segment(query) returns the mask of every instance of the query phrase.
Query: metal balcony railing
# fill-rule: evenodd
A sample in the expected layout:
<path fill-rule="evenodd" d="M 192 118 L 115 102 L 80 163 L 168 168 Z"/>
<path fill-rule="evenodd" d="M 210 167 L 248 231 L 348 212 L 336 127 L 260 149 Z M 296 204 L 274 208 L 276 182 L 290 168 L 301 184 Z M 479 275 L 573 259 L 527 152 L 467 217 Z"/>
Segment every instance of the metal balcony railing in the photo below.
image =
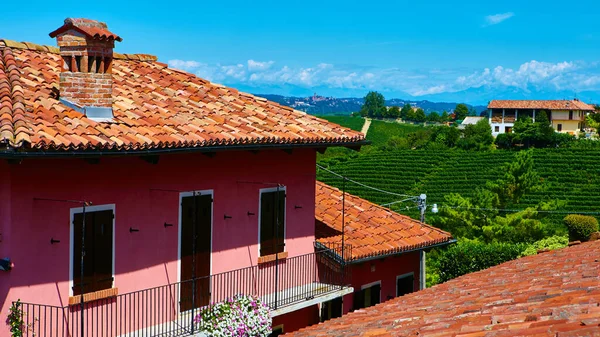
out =
<path fill-rule="evenodd" d="M 260 297 L 271 309 L 275 310 L 337 292 L 350 284 L 350 276 L 344 263 L 339 258 L 342 247 L 326 246 L 316 244 L 314 253 L 269 262 L 255 266 L 123 294 L 108 298 L 85 302 L 82 309 L 80 304 L 63 307 L 29 303 L 21 303 L 23 325 L 23 336 L 47 337 L 62 336 L 76 337 L 159 336 L 180 336 L 191 335 L 196 331 L 193 320 L 202 307 L 223 301 L 237 294 L 252 295 Z"/>

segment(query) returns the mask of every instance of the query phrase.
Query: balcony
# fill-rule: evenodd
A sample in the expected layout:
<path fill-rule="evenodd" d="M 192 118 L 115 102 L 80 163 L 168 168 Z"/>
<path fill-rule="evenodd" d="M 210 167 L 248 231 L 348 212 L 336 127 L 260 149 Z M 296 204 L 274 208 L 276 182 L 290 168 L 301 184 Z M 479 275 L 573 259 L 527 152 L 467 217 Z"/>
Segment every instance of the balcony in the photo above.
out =
<path fill-rule="evenodd" d="M 40 337 L 68 336 L 72 337 L 163 336 L 187 336 L 196 333 L 193 320 L 201 307 L 214 303 L 221 302 L 237 294 L 256 295 L 270 307 L 273 316 L 277 316 L 351 293 L 349 269 L 338 258 L 339 249 L 335 247 L 325 247 L 318 245 L 313 253 L 269 262 L 246 268 L 142 290 L 84 303 L 83 307 L 79 304 L 64 307 L 27 303 L 22 303 L 23 319 L 24 323 L 23 336 Z"/>

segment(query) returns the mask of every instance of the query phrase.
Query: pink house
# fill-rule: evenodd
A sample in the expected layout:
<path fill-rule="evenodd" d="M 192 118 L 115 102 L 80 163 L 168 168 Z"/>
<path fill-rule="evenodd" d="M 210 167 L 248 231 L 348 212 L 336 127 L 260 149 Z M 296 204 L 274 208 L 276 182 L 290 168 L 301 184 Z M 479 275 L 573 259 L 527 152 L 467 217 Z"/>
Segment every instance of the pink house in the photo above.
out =
<path fill-rule="evenodd" d="M 321 182 L 316 182 L 315 227 L 317 243 L 323 247 L 339 247 L 343 241 L 344 253 L 334 248 L 339 260 L 343 260 L 354 293 L 321 304 L 322 311 L 321 320 L 339 317 L 351 311 L 366 308 L 409 293 L 425 288 L 425 252 L 435 247 L 444 246 L 455 242 L 451 234 L 353 195 L 344 192 Z"/>
<path fill-rule="evenodd" d="M 58 48 L 0 39 L 0 260 L 0 311 L 3 321 L 13 301 L 22 300 L 27 336 L 173 336 L 193 333 L 192 318 L 198 307 L 241 293 L 259 295 L 271 308 L 278 327 L 300 325 L 318 304 L 353 292 L 342 265 L 332 258 L 332 250 L 315 243 L 315 153 L 333 145 L 357 148 L 366 143 L 363 134 L 166 66 L 151 55 L 115 53 L 112 48 L 121 38 L 108 30 L 104 23 L 83 19 L 66 19 L 64 25 L 49 34 L 57 39 Z M 8 327 L 0 328 L 0 337 L 9 337 Z"/>

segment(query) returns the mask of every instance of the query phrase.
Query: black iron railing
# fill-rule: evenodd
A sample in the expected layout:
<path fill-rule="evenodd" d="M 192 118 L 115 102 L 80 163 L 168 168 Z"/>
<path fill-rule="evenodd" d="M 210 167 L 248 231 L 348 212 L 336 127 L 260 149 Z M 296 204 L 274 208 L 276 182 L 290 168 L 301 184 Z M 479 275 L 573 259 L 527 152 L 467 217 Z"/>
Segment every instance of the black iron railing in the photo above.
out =
<path fill-rule="evenodd" d="M 142 290 L 84 303 L 82 316 L 80 303 L 64 307 L 26 303 L 21 304 L 24 324 L 22 336 L 49 337 L 59 336 L 78 337 L 157 336 L 180 336 L 192 334 L 195 330 L 193 320 L 203 306 L 223 301 L 237 294 L 254 295 L 260 297 L 273 311 L 291 305 L 333 293 L 350 284 L 350 277 L 345 265 L 335 258 L 342 250 L 332 246 L 315 245 L 315 253 L 281 259 L 246 268 Z"/>

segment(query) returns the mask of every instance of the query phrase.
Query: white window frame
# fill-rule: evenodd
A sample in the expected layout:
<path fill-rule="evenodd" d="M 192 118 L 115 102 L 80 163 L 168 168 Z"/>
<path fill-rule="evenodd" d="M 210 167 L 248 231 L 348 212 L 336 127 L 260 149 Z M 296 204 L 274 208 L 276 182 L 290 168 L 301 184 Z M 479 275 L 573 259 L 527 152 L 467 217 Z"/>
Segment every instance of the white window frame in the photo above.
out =
<path fill-rule="evenodd" d="M 69 255 L 69 296 L 74 296 L 73 289 L 73 285 L 74 274 L 73 270 L 74 266 L 73 262 L 74 254 L 74 215 L 79 213 L 83 213 L 83 207 L 79 207 L 75 208 L 70 208 L 70 226 Z M 115 288 L 115 240 L 116 234 L 115 229 L 116 213 L 116 209 L 115 204 L 106 204 L 102 205 L 85 206 L 86 214 L 91 212 L 111 210 L 113 212 L 112 229 L 112 279 L 111 288 Z"/>
<path fill-rule="evenodd" d="M 379 303 L 382 303 L 382 299 L 381 295 L 382 291 L 381 280 L 377 280 L 379 281 L 372 282 L 361 286 L 361 291 L 362 291 L 367 288 L 369 288 L 375 285 L 379 285 L 380 286 L 379 299 Z M 364 294 L 363 296 L 363 302 L 364 300 Z"/>
<path fill-rule="evenodd" d="M 179 196 L 178 211 L 178 233 L 177 268 L 177 282 L 181 282 L 181 243 L 182 221 L 182 202 L 184 197 L 193 197 L 195 192 L 197 196 L 202 195 L 210 195 L 212 200 L 211 207 L 211 223 L 210 246 L 210 259 L 209 274 L 212 275 L 213 259 L 213 254 L 214 220 L 214 190 L 210 189 L 211 190 L 204 190 L 184 192 L 180 192 Z"/>
<path fill-rule="evenodd" d="M 414 272 L 410 272 L 408 273 L 407 273 L 396 276 L 395 289 L 396 287 L 396 297 L 399 297 L 398 288 L 398 284 L 397 284 L 399 279 L 406 278 L 411 276 L 413 277 L 413 281 L 412 288 L 413 288 L 412 292 L 415 292 L 414 279 Z"/>
<path fill-rule="evenodd" d="M 260 253 L 261 245 L 260 235 L 261 231 L 261 216 L 262 216 L 261 212 L 262 206 L 262 193 L 276 192 L 278 191 L 278 187 L 270 188 L 264 188 L 259 190 L 259 197 L 258 220 L 258 244 L 257 257 L 261 257 Z M 287 233 L 287 190 L 286 186 L 280 186 L 279 190 L 284 192 L 286 196 L 284 199 L 284 231 L 283 235 L 284 241 L 284 248 L 283 252 L 287 251 L 286 239 Z"/>

